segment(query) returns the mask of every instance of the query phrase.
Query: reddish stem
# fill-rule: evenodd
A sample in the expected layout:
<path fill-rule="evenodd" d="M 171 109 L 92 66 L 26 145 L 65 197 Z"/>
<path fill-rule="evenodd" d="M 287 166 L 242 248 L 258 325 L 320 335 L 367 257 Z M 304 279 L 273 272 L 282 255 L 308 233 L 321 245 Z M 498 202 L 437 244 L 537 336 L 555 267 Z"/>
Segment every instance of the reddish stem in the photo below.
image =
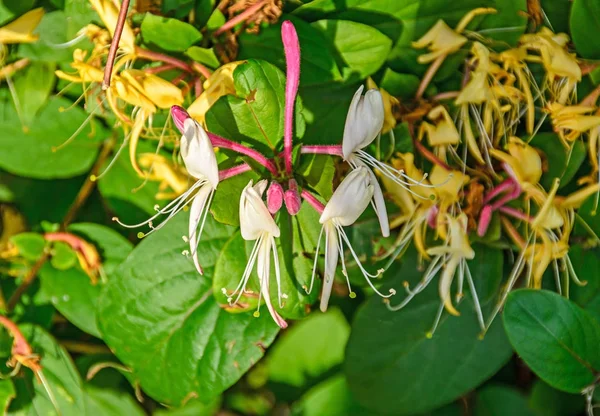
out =
<path fill-rule="evenodd" d="M 527 222 L 532 222 L 534 219 L 530 216 L 517 209 L 510 207 L 503 206 L 505 207 L 499 207 L 499 211 L 505 214 L 521 220 Z"/>
<path fill-rule="evenodd" d="M 192 62 L 191 66 L 194 70 L 202 75 L 207 79 L 212 75 L 212 71 L 210 71 L 207 67 L 203 65 L 198 62 Z"/>
<path fill-rule="evenodd" d="M 194 83 L 194 90 L 196 97 L 198 97 L 202 94 L 203 90 L 202 81 L 200 78 L 196 78 L 195 82 Z"/>
<path fill-rule="evenodd" d="M 224 32 L 232 28 L 238 24 L 244 21 L 256 13 L 266 4 L 268 0 L 261 0 L 252 6 L 248 8 L 244 11 L 228 21 L 222 26 L 214 32 L 214 35 L 219 35 Z"/>
<path fill-rule="evenodd" d="M 207 133 L 212 142 L 213 146 L 222 148 L 232 150 L 241 154 L 251 157 L 263 166 L 267 168 L 273 175 L 277 176 L 278 172 L 272 160 L 268 159 L 268 158 L 258 151 L 249 148 L 243 145 L 229 140 L 212 133 L 208 132 Z"/>
<path fill-rule="evenodd" d="M 102 85 L 102 89 L 105 90 L 109 88 L 114 64 L 123 29 L 125 22 L 126 17 L 129 6 L 130 0 L 123 0 L 120 9 L 117 22 L 114 33 L 111 43 L 104 72 L 104 76 Z"/>
<path fill-rule="evenodd" d="M 219 171 L 219 181 L 222 181 L 237 175 L 248 171 L 252 169 L 251 168 L 248 164 L 244 163 L 230 168 Z"/>
<path fill-rule="evenodd" d="M 136 56 L 140 58 L 150 60 L 157 61 L 161 61 L 167 64 L 170 64 L 177 68 L 181 69 L 192 74 L 194 70 L 191 66 L 184 62 L 180 60 L 167 55 L 161 53 L 148 50 L 140 47 L 136 47 Z"/>
<path fill-rule="evenodd" d="M 419 140 L 413 139 L 413 141 L 414 145 L 425 158 L 431 162 L 442 167 L 447 170 L 452 170 L 447 164 L 442 161 L 425 147 Z"/>
<path fill-rule="evenodd" d="M 340 145 L 307 145 L 301 147 L 301 154 L 321 154 L 334 155 L 338 156 L 343 157 L 342 146 Z"/>
<path fill-rule="evenodd" d="M 513 189 L 514 185 L 514 182 L 511 177 L 494 188 L 484 197 L 483 202 L 485 204 L 489 203 L 493 198 L 500 194 L 508 191 Z"/>
<path fill-rule="evenodd" d="M 284 21 L 281 28 L 281 33 L 286 61 L 286 79 L 285 102 L 285 119 L 284 142 L 284 158 L 286 171 L 287 175 L 292 173 L 293 120 L 294 110 L 294 105 L 298 89 L 300 69 L 300 47 L 297 33 L 293 24 L 289 21 Z"/>
<path fill-rule="evenodd" d="M 322 214 L 325 207 L 317 198 L 304 188 L 301 193 L 301 197 L 305 200 L 320 214 Z"/>
<path fill-rule="evenodd" d="M 156 74 L 170 70 L 176 68 L 173 64 L 164 64 L 162 65 L 154 67 L 146 68 L 143 71 L 149 74 Z"/>

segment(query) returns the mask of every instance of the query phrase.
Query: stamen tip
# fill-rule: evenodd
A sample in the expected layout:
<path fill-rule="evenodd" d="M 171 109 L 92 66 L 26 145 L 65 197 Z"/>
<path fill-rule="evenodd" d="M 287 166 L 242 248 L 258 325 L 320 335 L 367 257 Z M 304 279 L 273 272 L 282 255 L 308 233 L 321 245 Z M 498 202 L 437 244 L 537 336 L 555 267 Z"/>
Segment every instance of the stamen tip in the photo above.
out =
<path fill-rule="evenodd" d="M 91 174 L 89 178 L 90 180 L 90 181 L 94 182 L 98 179 L 97 176 L 92 174 L 92 176 Z"/>
<path fill-rule="evenodd" d="M 259 311 L 255 311 L 253 314 L 254 317 L 258 318 L 260 316 L 260 312 Z"/>
<path fill-rule="evenodd" d="M 357 296 L 355 292 L 351 291 L 349 294 L 349 297 L 352 299 L 356 298 L 356 296 Z"/>
<path fill-rule="evenodd" d="M 426 338 L 428 339 L 432 339 L 433 335 L 434 334 L 430 331 L 426 333 Z"/>
<path fill-rule="evenodd" d="M 389 290 L 390 295 L 396 295 L 396 290 L 392 288 L 390 289 Z"/>
<path fill-rule="evenodd" d="M 142 239 L 145 235 L 146 234 L 142 232 L 138 232 L 137 234 L 137 238 Z"/>

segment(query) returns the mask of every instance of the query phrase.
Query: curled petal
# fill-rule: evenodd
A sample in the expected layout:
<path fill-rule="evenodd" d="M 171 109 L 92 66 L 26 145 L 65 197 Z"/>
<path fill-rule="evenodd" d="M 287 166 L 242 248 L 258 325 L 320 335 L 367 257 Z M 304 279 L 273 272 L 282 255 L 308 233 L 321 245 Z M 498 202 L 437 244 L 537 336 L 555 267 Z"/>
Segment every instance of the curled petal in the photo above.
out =
<path fill-rule="evenodd" d="M 326 242 L 325 255 L 325 271 L 322 292 L 321 294 L 320 309 L 324 313 L 327 309 L 335 277 L 335 273 L 340 253 L 339 252 L 338 240 L 335 226 L 331 221 L 324 224 Z"/>

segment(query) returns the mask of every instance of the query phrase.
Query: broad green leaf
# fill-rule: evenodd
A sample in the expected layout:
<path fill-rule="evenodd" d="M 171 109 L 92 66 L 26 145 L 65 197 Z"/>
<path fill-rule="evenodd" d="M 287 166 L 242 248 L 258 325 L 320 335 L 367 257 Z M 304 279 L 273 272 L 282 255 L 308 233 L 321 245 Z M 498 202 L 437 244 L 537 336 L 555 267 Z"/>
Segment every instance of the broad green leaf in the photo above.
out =
<path fill-rule="evenodd" d="M 373 297 L 358 311 L 352 326 L 352 330 L 346 351 L 345 371 L 351 388 L 357 400 L 369 410 L 397 415 L 414 414 L 427 411 L 448 403 L 482 383 L 502 367 L 511 355 L 511 348 L 499 322 L 493 324 L 482 341 L 479 337 L 481 332 L 469 294 L 458 306 L 460 317 L 449 316 L 445 311 L 432 338 L 427 337 L 440 306 L 437 286 L 439 281 L 437 276 L 430 285 L 404 308 L 396 312 L 389 311 L 378 297 Z M 485 313 L 487 309 L 484 300 L 494 298 L 502 271 L 502 261 L 496 263 L 496 255 L 486 260 L 486 254 L 495 250 L 488 249 L 483 251 L 480 247 L 470 267 Z M 404 254 L 401 268 L 390 269 L 385 273 L 395 275 L 391 285 L 399 289 L 406 280 L 412 288 L 422 277 L 415 249 L 410 249 Z M 404 295 L 400 293 L 391 299 L 392 306 L 399 303 Z"/>
<path fill-rule="evenodd" d="M 82 330 L 96 337 L 100 338 L 101 336 L 96 323 L 97 304 L 101 289 L 101 283 L 95 285 L 91 284 L 90 277 L 78 267 L 65 270 L 59 270 L 49 264 L 45 264 L 40 271 L 39 275 L 41 283 L 41 291 L 49 298 L 52 305 L 72 323 Z"/>
<path fill-rule="evenodd" d="M 287 296 L 282 302 L 284 307 L 279 308 L 277 304 L 277 286 L 275 282 L 275 266 L 271 262 L 270 289 L 270 298 L 277 311 L 285 318 L 299 319 L 307 315 L 307 306 L 313 303 L 319 288 L 316 284 L 311 295 L 307 295 L 302 287 L 309 287 L 313 264 L 311 260 L 301 253 L 297 234 L 292 237 L 288 223 L 292 220 L 283 212 L 279 213 L 281 237 L 276 239 L 278 257 L 281 274 L 281 292 Z M 216 263 L 213 282 L 213 292 L 217 301 L 228 308 L 228 299 L 241 280 L 255 241 L 244 241 L 240 232 L 236 232 L 224 245 Z M 247 288 L 253 292 L 243 295 L 237 305 L 230 308 L 235 311 L 253 311 L 257 309 L 258 304 L 259 282 L 255 263 Z M 261 308 L 261 316 L 270 316 L 264 304 Z M 227 294 L 223 293 L 223 289 L 227 290 Z"/>
<path fill-rule="evenodd" d="M 181 213 L 160 230 L 144 239 L 115 272 L 111 275 L 99 301 L 99 325 L 103 339 L 122 362 L 132 369 L 134 377 L 146 393 L 161 403 L 178 406 L 193 395 L 202 400 L 208 400 L 215 397 L 238 380 L 263 354 L 263 348 L 270 345 L 278 329 L 266 315 L 258 319 L 248 315 L 230 314 L 220 308 L 213 298 L 211 278 L 218 254 L 234 230 L 208 218 L 198 249 L 200 261 L 204 269 L 204 276 L 199 275 L 190 259 L 182 255 L 182 251 L 190 249 L 181 237 L 187 234 L 188 213 Z"/>
<path fill-rule="evenodd" d="M 584 411 L 585 403 L 584 398 L 579 394 L 570 394 L 554 389 L 541 380 L 536 380 L 532 386 L 529 401 L 529 406 L 537 416 L 575 416 L 580 414 Z"/>
<path fill-rule="evenodd" d="M 96 387 L 92 385 L 85 385 L 85 399 L 86 411 L 88 415 L 109 416 L 144 416 L 146 414 L 132 396 L 124 392 L 118 392 L 114 390 Z"/>
<path fill-rule="evenodd" d="M 16 394 L 13 382 L 10 380 L 0 380 L 0 409 L 6 414 L 8 408 L 12 400 L 15 398 Z"/>
<path fill-rule="evenodd" d="M 478 391 L 473 412 L 474 416 L 495 416 L 500 415 L 523 416 L 535 416 L 535 413 L 528 407 L 526 398 L 520 392 L 513 388 L 496 384 L 491 384 Z"/>
<path fill-rule="evenodd" d="M 545 14 L 549 22 L 555 33 L 565 32 L 565 33 L 569 32 L 569 20 L 570 12 L 573 2 L 559 2 L 552 0 L 541 0 L 540 2 L 541 10 L 537 10 L 537 13 L 541 15 L 543 21 L 545 20 L 543 16 Z M 543 15 L 541 12 L 543 9 Z M 544 24 L 547 25 L 546 21 Z"/>
<path fill-rule="evenodd" d="M 125 223 L 134 224 L 144 221 L 150 216 L 156 213 L 153 207 L 157 204 L 162 207 L 170 201 L 157 201 L 156 196 L 159 184 L 157 182 L 147 181 L 139 177 L 132 167 L 127 152 L 122 152 L 121 154 L 103 177 L 98 180 L 98 189 L 110 208 L 119 219 Z M 153 144 L 144 141 L 138 144 L 138 152 L 156 151 Z M 102 169 L 107 169 L 110 162 L 107 162 Z"/>
<path fill-rule="evenodd" d="M 578 393 L 593 382 L 600 366 L 600 352 L 596 346 L 600 343 L 600 325 L 588 314 L 574 303 L 555 293 L 541 290 L 524 290 L 513 291 L 508 297 L 503 315 L 505 329 L 511 343 L 519 355 L 539 377 L 557 389 L 572 393 Z"/>
<path fill-rule="evenodd" d="M 226 19 L 223 13 L 217 8 L 215 8 L 211 14 L 206 22 L 206 28 L 210 31 L 214 31 L 222 26 L 226 21 Z"/>
<path fill-rule="evenodd" d="M 196 46 L 192 46 L 185 51 L 185 54 L 190 58 L 196 61 L 206 65 L 211 68 L 215 69 L 221 65 L 216 55 L 215 56 L 214 48 L 205 48 Z"/>
<path fill-rule="evenodd" d="M 590 59 L 600 59 L 600 39 L 595 36 L 590 36 L 591 33 L 598 33 L 600 30 L 600 21 L 597 19 L 600 14 L 600 5 L 597 1 L 591 0 L 573 0 L 570 16 L 570 24 L 571 34 L 577 50 L 578 55 Z"/>
<path fill-rule="evenodd" d="M 217 0 L 199 0 L 195 2 L 196 23 L 197 27 L 202 27 L 206 26 L 208 21 L 211 16 L 214 7 Z M 219 9 L 215 9 L 216 12 Z M 207 29 L 211 30 L 210 28 Z"/>
<path fill-rule="evenodd" d="M 585 145 L 580 141 L 574 141 L 570 155 L 565 149 L 557 135 L 553 133 L 539 133 L 533 137 L 529 143 L 532 146 L 542 150 L 547 161 L 548 171 L 544 173 L 540 182 L 546 189 L 550 188 L 554 179 L 559 178 L 561 188 L 567 185 L 574 177 L 586 157 Z"/>
<path fill-rule="evenodd" d="M 218 397 L 205 404 L 197 399 L 188 401 L 183 407 L 167 409 L 159 409 L 153 412 L 153 416 L 213 416 L 219 413 L 221 405 L 221 398 Z"/>
<path fill-rule="evenodd" d="M 211 108 L 206 115 L 206 122 L 209 131 L 234 141 L 260 145 L 263 150 L 270 149 L 270 153 L 275 153 L 279 143 L 283 141 L 285 98 L 285 77 L 283 72 L 273 65 L 265 61 L 249 60 L 236 68 L 234 72 L 234 82 L 237 96 L 229 95 L 221 98 Z M 305 128 L 301 100 L 297 98 L 295 112 L 295 123 L 294 134 L 297 139 L 303 136 Z"/>
<path fill-rule="evenodd" d="M 23 377 L 17 377 L 13 378 L 16 393 L 16 397 L 9 406 L 8 415 L 29 416 L 45 415 L 78 416 L 85 415 L 86 411 L 83 387 L 79 376 L 68 353 L 57 342 L 52 336 L 39 327 L 28 324 L 20 327 L 23 334 L 30 344 L 34 353 L 41 357 L 42 373 L 47 382 L 46 387 L 37 379 L 29 369 L 22 368 Z M 45 388 L 50 391 L 57 405 L 57 409 L 53 404 Z"/>
<path fill-rule="evenodd" d="M 344 79 L 363 79 L 373 74 L 384 64 L 392 45 L 392 41 L 378 30 L 364 24 L 343 20 L 320 20 L 311 25 L 321 31 L 330 42 L 335 51 L 341 58 L 347 67 L 343 69 Z"/>
<path fill-rule="evenodd" d="M 581 281 L 586 282 L 585 286 L 578 286 L 571 282 L 570 287 L 570 299 L 574 301 L 592 315 L 600 322 L 600 274 L 596 271 L 600 270 L 600 248 L 585 249 L 582 245 L 575 244 L 570 246 L 568 255 L 575 271 L 578 277 Z"/>
<path fill-rule="evenodd" d="M 528 19 L 527 14 L 528 9 L 527 4 L 527 0 L 495 0 L 494 6 L 498 13 L 483 17 L 481 24 L 477 28 L 477 32 L 486 37 L 506 44 L 512 46 L 516 46 L 520 36 L 524 33 L 527 28 Z"/>
<path fill-rule="evenodd" d="M 15 89 L 17 93 L 19 111 L 25 125 L 30 126 L 35 121 L 35 117 L 38 111 L 46 102 L 51 92 L 55 82 L 54 70 L 56 65 L 52 63 L 34 62 L 23 71 L 19 72 L 17 77 L 15 77 Z"/>
<path fill-rule="evenodd" d="M 318 30 L 300 19 L 290 18 L 297 30 L 301 51 L 301 60 L 300 85 L 305 87 L 310 85 L 323 84 L 332 81 L 338 81 L 343 78 L 330 49 L 323 46 L 328 44 L 328 39 Z M 238 59 L 263 59 L 278 66 L 281 70 L 285 70 L 285 57 L 281 40 L 281 23 L 263 28 L 258 35 L 244 33 L 238 38 L 240 45 Z M 280 18 L 280 22 L 286 20 L 288 16 Z"/>
<path fill-rule="evenodd" d="M 10 238 L 10 242 L 16 247 L 21 256 L 28 260 L 34 261 L 41 257 L 44 252 L 46 242 L 42 235 L 30 232 L 26 232 L 24 233 L 18 234 Z"/>
<path fill-rule="evenodd" d="M 386 68 L 380 83 L 380 87 L 384 89 L 392 95 L 398 97 L 406 99 L 414 97 L 415 94 L 418 89 L 421 80 L 416 75 L 400 73 L 395 72 L 389 68 Z"/>
<path fill-rule="evenodd" d="M 64 270 L 68 269 L 72 267 L 76 264 L 77 260 L 77 255 L 69 245 L 61 241 L 53 243 L 51 253 L 51 263 L 53 267 L 59 270 Z"/>
<path fill-rule="evenodd" d="M 73 142 L 58 150 L 55 149 L 82 125 L 86 117 L 85 111 L 78 107 L 74 107 L 65 112 L 60 109 L 69 107 L 72 103 L 63 98 L 52 98 L 41 110 L 34 124 L 25 132 L 17 120 L 0 123 L 0 129 L 3 133 L 0 137 L 0 167 L 12 173 L 23 176 L 42 179 L 50 179 L 72 177 L 86 172 L 92 165 L 96 157 L 98 147 L 106 132 L 98 123 L 95 127 L 95 139 L 89 137 L 91 130 L 88 125 L 79 133 Z"/>
<path fill-rule="evenodd" d="M 145 16 L 141 26 L 141 31 L 144 42 L 157 46 L 165 50 L 175 52 L 183 52 L 196 43 L 202 40 L 202 34 L 193 26 L 177 19 L 173 19 L 154 15 L 148 12 Z"/>
<path fill-rule="evenodd" d="M 65 48 L 60 45 L 72 39 L 68 38 L 74 34 L 67 34 L 68 23 L 68 19 L 63 11 L 58 10 L 45 14 L 40 23 L 34 32 L 40 36 L 37 42 L 19 45 L 19 55 L 25 58 L 28 58 L 34 61 L 59 62 L 68 62 L 72 61 L 72 52 L 78 45 Z"/>
<path fill-rule="evenodd" d="M 334 157 L 325 155 L 311 154 L 302 155 L 301 164 L 296 171 L 302 176 L 308 185 L 324 198 L 327 199 L 331 198 L 333 191 L 333 181 L 336 173 Z"/>
<path fill-rule="evenodd" d="M 266 362 L 270 381 L 282 383 L 297 387 L 305 386 L 307 382 L 323 375 L 343 362 L 345 345 L 350 334 L 350 328 L 344 316 L 339 310 L 334 308 L 324 314 L 316 312 L 312 314 L 306 319 L 293 326 L 283 334 L 270 351 Z"/>
<path fill-rule="evenodd" d="M 0 24 L 3 25 L 13 19 L 23 14 L 34 7 L 35 0 L 4 0 L 0 5 Z"/>
<path fill-rule="evenodd" d="M 243 190 L 248 184 L 251 179 L 255 182 L 260 179 L 257 174 L 250 171 L 230 178 L 220 183 L 213 198 L 210 209 L 215 219 L 219 222 L 230 225 L 239 226 L 239 201 Z"/>

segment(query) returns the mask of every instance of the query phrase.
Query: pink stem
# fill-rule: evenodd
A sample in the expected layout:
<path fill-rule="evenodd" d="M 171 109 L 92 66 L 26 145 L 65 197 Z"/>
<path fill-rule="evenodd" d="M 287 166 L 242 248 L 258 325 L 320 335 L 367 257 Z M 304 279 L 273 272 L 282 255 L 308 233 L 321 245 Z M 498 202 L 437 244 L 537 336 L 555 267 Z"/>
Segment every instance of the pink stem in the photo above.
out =
<path fill-rule="evenodd" d="M 212 71 L 210 71 L 207 67 L 203 65 L 198 62 L 191 62 L 191 67 L 202 75 L 207 79 L 212 75 Z"/>
<path fill-rule="evenodd" d="M 477 233 L 479 237 L 483 237 L 486 233 L 489 227 L 492 217 L 493 211 L 491 205 L 485 205 L 481 211 L 479 222 L 477 225 Z"/>
<path fill-rule="evenodd" d="M 248 164 L 244 163 L 230 168 L 219 171 L 219 180 L 222 181 L 237 175 L 248 171 L 252 169 L 251 168 Z"/>
<path fill-rule="evenodd" d="M 185 72 L 180 74 L 179 75 L 171 80 L 172 84 L 176 85 L 183 81 L 189 75 Z"/>
<path fill-rule="evenodd" d="M 125 22 L 129 6 L 130 0 L 124 0 L 121 4 L 116 25 L 108 54 L 107 61 L 104 71 L 104 75 L 102 85 L 102 89 L 105 90 L 109 88 L 114 64 Z"/>
<path fill-rule="evenodd" d="M 136 47 L 136 53 L 137 57 L 144 59 L 155 61 L 161 61 L 167 64 L 170 64 L 177 68 L 181 69 L 187 72 L 194 72 L 192 67 L 186 63 L 180 60 L 167 55 L 161 53 L 148 50 L 140 47 Z"/>
<path fill-rule="evenodd" d="M 307 201 L 319 214 L 322 214 L 325 207 L 317 198 L 304 188 L 301 193 L 301 197 Z"/>
<path fill-rule="evenodd" d="M 302 146 L 301 151 L 302 154 L 323 154 L 334 155 L 342 157 L 343 156 L 342 149 L 342 145 L 305 145 L 307 146 Z"/>
<path fill-rule="evenodd" d="M 256 3 L 252 6 L 248 8 L 244 11 L 228 21 L 222 26 L 214 32 L 214 35 L 219 35 L 224 32 L 232 28 L 238 24 L 244 21 L 253 15 L 257 12 L 266 4 L 268 0 L 263 0 Z"/>
<path fill-rule="evenodd" d="M 286 80 L 285 103 L 285 119 L 284 142 L 284 157 L 286 173 L 292 174 L 292 158 L 293 126 L 294 105 L 298 89 L 300 70 L 300 47 L 297 33 L 293 24 L 289 21 L 284 21 L 281 28 L 281 33 L 286 61 Z"/>
<path fill-rule="evenodd" d="M 272 160 L 268 159 L 268 158 L 258 151 L 249 148 L 241 144 L 228 140 L 217 135 L 209 132 L 207 132 L 208 135 L 213 145 L 213 146 L 222 148 L 232 150 L 241 154 L 251 157 L 263 166 L 267 168 L 273 175 L 277 176 L 278 172 Z"/>
<path fill-rule="evenodd" d="M 499 211 L 505 214 L 516 218 L 527 222 L 532 222 L 533 218 L 517 209 L 510 207 L 503 206 L 505 207 L 499 207 Z"/>
<path fill-rule="evenodd" d="M 203 90 L 202 80 L 198 77 L 195 81 L 194 84 L 194 90 L 196 97 L 200 96 L 202 94 Z"/>
<path fill-rule="evenodd" d="M 519 185 L 516 183 L 514 183 L 515 187 L 511 190 L 511 192 L 506 194 L 506 195 L 499 199 L 494 203 L 492 205 L 492 210 L 494 211 L 505 205 L 507 203 L 519 197 L 521 193 L 521 189 Z"/>
<path fill-rule="evenodd" d="M 170 64 L 165 64 L 158 66 L 144 69 L 144 73 L 145 72 L 149 74 L 156 74 L 170 70 L 176 68 L 174 65 L 169 63 Z"/>
<path fill-rule="evenodd" d="M 508 179 L 503 182 L 491 190 L 484 198 L 483 203 L 485 204 L 489 203 L 491 199 L 492 199 L 501 193 L 505 192 L 512 189 L 513 188 L 515 183 L 512 179 Z"/>

